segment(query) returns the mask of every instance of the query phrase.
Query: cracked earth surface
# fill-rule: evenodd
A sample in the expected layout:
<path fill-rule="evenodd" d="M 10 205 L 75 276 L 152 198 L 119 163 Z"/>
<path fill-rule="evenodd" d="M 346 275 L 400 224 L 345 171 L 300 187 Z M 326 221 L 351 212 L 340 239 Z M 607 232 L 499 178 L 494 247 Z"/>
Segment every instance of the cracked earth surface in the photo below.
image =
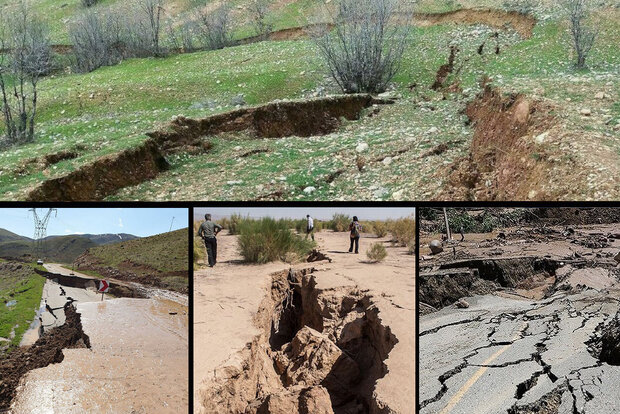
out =
<path fill-rule="evenodd" d="M 618 324 L 620 301 L 619 271 L 610 254 L 619 252 L 620 242 L 616 237 L 619 225 L 600 226 L 574 226 L 574 234 L 565 236 L 567 228 L 547 228 L 548 236 L 528 237 L 526 229 L 506 231 L 507 239 L 500 242 L 491 235 L 465 235 L 466 242 L 458 246 L 461 253 L 491 259 L 490 251 L 500 249 L 502 254 L 513 254 L 518 250 L 537 250 L 540 257 L 556 260 L 559 267 L 546 276 L 546 293 L 527 296 L 528 289 L 499 287 L 494 293 L 465 297 L 468 307 L 449 306 L 420 317 L 420 382 L 419 397 L 421 413 L 605 413 L 618 412 L 617 385 L 620 380 L 620 367 L 611 358 L 602 356 L 600 347 L 602 332 Z M 591 243 L 592 235 L 598 240 L 605 239 L 605 243 Z M 428 259 L 436 266 L 441 258 Z M 617 349 L 618 340 L 616 336 L 611 338 Z"/>
<path fill-rule="evenodd" d="M 195 367 L 197 412 L 276 413 L 415 413 L 415 305 L 414 256 L 408 254 L 405 248 L 391 246 L 386 239 L 363 234 L 359 255 L 347 254 L 348 233 L 319 232 L 315 234 L 319 249 L 333 260 L 297 264 L 289 271 L 290 265 L 281 262 L 262 265 L 243 264 L 236 250 L 236 237 L 224 234 L 218 238 L 218 264 L 212 269 L 195 271 Z M 374 242 L 384 242 L 389 254 L 384 263 L 368 264 L 364 252 Z"/>

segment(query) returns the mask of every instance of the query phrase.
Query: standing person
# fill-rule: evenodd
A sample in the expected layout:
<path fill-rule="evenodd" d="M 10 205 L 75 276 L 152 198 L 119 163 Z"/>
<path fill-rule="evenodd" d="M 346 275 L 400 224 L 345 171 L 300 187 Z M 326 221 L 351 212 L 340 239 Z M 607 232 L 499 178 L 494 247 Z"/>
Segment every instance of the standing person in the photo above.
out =
<path fill-rule="evenodd" d="M 311 237 L 313 242 L 315 240 L 314 235 L 314 231 L 313 233 L 314 227 L 313 218 L 309 215 L 307 215 L 307 219 L 306 236 L 305 238 L 307 239 L 310 234 Z"/>
<path fill-rule="evenodd" d="M 216 263 L 217 255 L 217 241 L 216 237 L 218 233 L 222 230 L 221 226 L 211 221 L 211 214 L 205 214 L 205 222 L 203 222 L 199 228 L 198 233 L 199 237 L 203 238 L 207 252 L 208 260 L 209 267 L 213 267 Z"/>
<path fill-rule="evenodd" d="M 360 235 L 362 227 L 358 220 L 357 216 L 353 216 L 353 221 L 349 224 L 350 238 L 350 245 L 349 252 L 353 252 L 354 243 L 355 245 L 355 253 L 358 254 L 359 252 L 359 243 Z"/>

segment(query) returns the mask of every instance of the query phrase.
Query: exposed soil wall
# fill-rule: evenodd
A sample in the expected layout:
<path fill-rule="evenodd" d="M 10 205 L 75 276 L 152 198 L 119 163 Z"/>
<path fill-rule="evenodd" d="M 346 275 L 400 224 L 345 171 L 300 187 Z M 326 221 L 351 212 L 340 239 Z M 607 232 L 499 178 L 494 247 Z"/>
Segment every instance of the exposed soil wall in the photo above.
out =
<path fill-rule="evenodd" d="M 161 172 L 168 168 L 168 164 L 155 141 L 147 140 L 140 146 L 101 158 L 74 171 L 62 177 L 46 180 L 28 194 L 27 201 L 81 201 L 100 200 L 124 187 L 138 184 L 154 178 Z"/>
<path fill-rule="evenodd" d="M 374 104 L 386 104 L 392 101 L 376 99 L 369 95 L 345 95 L 340 96 L 301 101 L 274 102 L 261 106 L 241 109 L 200 119 L 193 119 L 178 117 L 163 130 L 147 133 L 151 138 L 140 145 L 102 158 L 83 166 L 64 176 L 45 181 L 31 191 L 27 197 L 27 201 L 84 201 L 101 200 L 122 188 L 138 184 L 153 179 L 161 172 L 170 168 L 164 156 L 170 152 L 189 151 L 208 151 L 210 144 L 204 137 L 230 132 L 248 131 L 259 138 L 274 138 L 290 136 L 306 137 L 331 133 L 339 127 L 341 118 L 352 120 L 358 119 L 362 110 Z"/>
<path fill-rule="evenodd" d="M 386 103 L 376 100 L 371 95 L 345 95 L 340 96 L 302 101 L 292 101 L 276 102 L 256 107 L 245 108 L 200 119 L 192 119 L 181 117 L 174 120 L 167 129 L 149 133 L 164 149 L 182 145 L 192 145 L 197 138 L 229 132 L 236 132 L 249 131 L 259 138 L 276 138 L 290 136 L 298 136 L 305 137 L 328 134 L 337 129 L 340 124 L 340 118 L 351 120 L 359 119 L 360 112 L 374 103 Z"/>
<path fill-rule="evenodd" d="M 545 258 L 523 256 L 521 257 L 513 257 L 458 260 L 441 264 L 438 268 L 431 271 L 421 271 L 418 281 L 421 302 L 437 309 L 454 304 L 462 297 L 489 294 L 501 288 L 527 288 L 538 279 L 555 276 L 555 272 L 560 266 L 559 262 Z"/>
<path fill-rule="evenodd" d="M 271 293 L 262 303 L 254 321 L 262 330 L 243 353 L 242 368 L 224 367 L 215 372 L 215 378 L 202 393 L 202 403 L 207 412 L 292 414 L 299 413 L 388 413 L 389 407 L 380 407 L 373 397 L 374 384 L 388 372 L 383 362 L 397 341 L 389 327 L 382 325 L 378 309 L 372 304 L 372 299 L 359 290 L 347 288 L 318 289 L 312 268 L 300 271 L 283 271 L 273 275 Z"/>
<path fill-rule="evenodd" d="M 90 347 L 90 339 L 83 331 L 80 316 L 70 304 L 65 309 L 66 322 L 62 326 L 54 328 L 36 341 L 32 346 L 15 349 L 0 360 L 0 410 L 5 410 L 9 408 L 20 380 L 28 371 L 46 366 L 50 364 L 62 362 L 64 357 L 61 349 Z"/>
<path fill-rule="evenodd" d="M 533 29 L 538 21 L 532 16 L 513 11 L 508 11 L 488 9 L 462 9 L 444 13 L 422 13 L 414 15 L 414 23 L 425 25 L 431 25 L 451 23 L 460 24 L 483 24 L 500 29 L 511 28 L 525 38 L 531 37 Z"/>
<path fill-rule="evenodd" d="M 481 94 L 467 106 L 466 113 L 473 125 L 474 136 L 468 157 L 456 161 L 451 168 L 448 186 L 438 198 L 443 199 L 450 199 L 487 201 L 492 200 L 547 200 L 557 198 L 558 195 L 547 193 L 544 187 L 549 182 L 550 166 L 546 161 L 544 152 L 535 150 L 533 136 L 549 128 L 553 120 L 550 107 L 540 102 L 535 102 L 520 94 L 503 95 L 500 90 L 486 86 Z"/>

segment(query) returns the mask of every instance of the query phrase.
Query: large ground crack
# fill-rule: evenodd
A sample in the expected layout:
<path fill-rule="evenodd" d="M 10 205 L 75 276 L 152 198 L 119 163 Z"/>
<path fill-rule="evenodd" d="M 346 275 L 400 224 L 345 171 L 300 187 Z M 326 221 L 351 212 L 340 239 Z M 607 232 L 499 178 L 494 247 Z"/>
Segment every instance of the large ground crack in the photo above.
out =
<path fill-rule="evenodd" d="M 381 321 L 378 310 L 367 291 L 349 287 L 318 289 L 313 268 L 297 271 L 289 270 L 273 274 L 270 294 L 261 305 L 255 321 L 262 331 L 243 352 L 243 362 L 241 369 L 226 367 L 216 370 L 216 377 L 201 394 L 202 402 L 207 412 L 249 413 L 253 414 L 285 411 L 292 413 L 387 413 L 390 409 L 377 401 L 373 391 L 377 381 L 388 373 L 384 361 L 398 340 Z"/>
<path fill-rule="evenodd" d="M 62 350 L 66 348 L 90 348 L 90 338 L 83 332 L 80 315 L 71 304 L 67 304 L 64 309 L 66 320 L 64 324 L 51 330 L 38 339 L 32 346 L 28 347 L 17 348 L 8 353 L 0 362 L 0 410 L 9 409 L 11 402 L 15 395 L 20 379 L 31 370 L 44 367 L 54 363 L 59 363 L 63 361 L 64 357 Z"/>

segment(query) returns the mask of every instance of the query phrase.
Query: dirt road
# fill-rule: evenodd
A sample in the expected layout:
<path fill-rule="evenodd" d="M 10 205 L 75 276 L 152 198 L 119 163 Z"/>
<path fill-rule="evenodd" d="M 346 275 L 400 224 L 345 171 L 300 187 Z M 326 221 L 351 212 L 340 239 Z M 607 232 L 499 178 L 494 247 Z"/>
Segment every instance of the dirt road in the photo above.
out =
<path fill-rule="evenodd" d="M 367 328 L 397 339 L 384 344 L 386 358 L 370 366 L 365 380 L 372 391 L 373 404 L 388 408 L 398 413 L 414 413 L 415 381 L 415 303 L 414 256 L 408 255 L 405 248 L 391 247 L 386 239 L 362 236 L 359 255 L 348 254 L 348 233 L 319 232 L 316 236 L 320 251 L 332 259 L 331 263 L 326 261 L 296 264 L 292 270 L 309 269 L 300 283 L 306 284 L 300 293 L 326 305 L 321 319 L 324 325 L 323 334 L 330 332 L 331 326 L 345 323 L 328 317 L 330 306 L 338 308 L 340 301 L 358 300 L 356 309 L 340 310 L 343 315 L 348 312 L 347 321 L 352 321 L 356 311 L 366 321 L 374 320 L 372 308 L 378 310 L 377 324 Z M 284 317 L 274 325 L 271 321 L 274 306 L 278 307 L 280 292 L 277 288 L 289 272 L 290 265 L 281 262 L 264 265 L 245 265 L 236 252 L 236 236 L 220 235 L 219 240 L 218 264 L 212 269 L 195 272 L 195 399 L 198 412 L 213 412 L 200 405 L 220 385 L 221 376 L 234 371 L 247 370 L 248 361 L 256 365 L 260 364 L 246 354 L 249 346 L 258 358 L 279 354 L 274 333 L 267 340 L 265 332 L 279 324 L 279 330 L 285 324 Z M 365 253 L 371 242 L 383 241 L 388 251 L 388 258 L 380 264 L 368 263 Z M 277 394 L 284 387 L 276 382 L 263 383 L 264 391 L 269 387 L 275 387 L 270 393 Z M 318 319 L 317 315 L 309 311 L 301 319 Z M 298 306 L 303 308 L 315 306 L 304 299 Z M 228 407 L 229 412 L 234 412 L 249 401 L 244 401 L 236 409 Z M 299 338 L 301 326 L 294 328 Z M 308 331 L 309 336 L 321 333 Z M 311 321 L 301 325 L 312 326 Z M 332 392 L 332 402 L 337 399 Z M 271 341 L 271 347 L 264 342 Z M 272 374 L 263 372 L 266 377 Z"/>
<path fill-rule="evenodd" d="M 48 281 L 43 293 L 50 305 L 69 296 L 76 298 L 75 305 L 80 316 L 83 332 L 89 337 L 90 348 L 63 349 L 63 361 L 30 371 L 22 378 L 12 405 L 12 413 L 52 412 L 75 413 L 171 413 L 188 412 L 188 332 L 187 301 L 174 301 L 158 296 L 147 299 L 121 298 L 100 300 L 102 295 L 86 289 L 63 287 L 67 295 L 60 295 L 60 285 Z M 56 272 L 70 272 L 65 269 L 50 267 Z"/>
<path fill-rule="evenodd" d="M 531 413 L 535 412 L 576 413 L 617 412 L 620 408 L 616 390 L 620 375 L 618 364 L 603 355 L 606 346 L 603 335 L 611 335 L 617 345 L 620 334 L 612 329 L 620 307 L 620 273 L 613 258 L 620 249 L 620 225 L 591 225 L 585 226 L 506 229 L 483 235 L 465 235 L 465 242 L 456 244 L 456 258 L 451 248 L 437 256 L 428 256 L 421 264 L 421 299 L 443 309 L 420 317 L 420 400 L 422 413 Z M 464 295 L 449 283 L 452 277 L 473 293 Z M 453 306 L 460 295 L 466 305 Z M 420 253 L 429 253 L 424 245 Z M 441 277 L 442 283 L 432 284 Z M 424 244 L 434 236 L 424 238 Z"/>

